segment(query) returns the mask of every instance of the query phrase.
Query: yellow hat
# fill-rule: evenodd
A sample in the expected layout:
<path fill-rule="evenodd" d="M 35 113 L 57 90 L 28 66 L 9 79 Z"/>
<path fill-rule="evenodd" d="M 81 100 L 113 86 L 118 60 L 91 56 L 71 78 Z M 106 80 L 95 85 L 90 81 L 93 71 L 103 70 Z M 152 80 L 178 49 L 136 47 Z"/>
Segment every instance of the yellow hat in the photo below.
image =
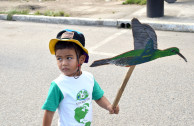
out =
<path fill-rule="evenodd" d="M 66 29 L 62 31 L 57 34 L 57 38 L 56 39 L 52 39 L 50 40 L 49 47 L 51 54 L 55 55 L 55 46 L 58 41 L 71 42 L 72 42 L 76 44 L 83 49 L 84 53 L 85 56 L 86 54 L 86 58 L 85 63 L 87 63 L 89 59 L 88 50 L 84 47 L 85 45 L 85 39 L 83 34 L 77 31 L 68 29 Z"/>

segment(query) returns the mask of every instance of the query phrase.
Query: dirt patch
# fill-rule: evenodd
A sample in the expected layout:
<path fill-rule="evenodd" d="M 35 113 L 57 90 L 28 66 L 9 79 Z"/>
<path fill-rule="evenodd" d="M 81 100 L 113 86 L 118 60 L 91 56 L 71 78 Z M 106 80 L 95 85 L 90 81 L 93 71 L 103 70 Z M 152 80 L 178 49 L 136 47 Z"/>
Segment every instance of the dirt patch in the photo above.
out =
<path fill-rule="evenodd" d="M 17 9 L 26 10 L 38 10 L 44 8 L 44 6 L 36 5 L 20 5 L 16 6 Z"/>
<path fill-rule="evenodd" d="M 0 0 L 0 12 L 5 11 L 9 11 L 14 9 L 18 9 L 22 10 L 23 9 L 28 9 L 29 14 L 34 14 L 38 12 L 38 13 L 43 14 L 46 12 L 53 12 L 55 13 L 60 12 L 64 12 L 64 14 L 69 16 L 72 17 L 93 18 L 102 19 L 127 19 L 131 18 L 130 15 L 141 8 L 143 7 L 139 5 L 125 5 L 121 4 L 126 0 L 62 0 L 50 1 L 46 1 L 30 0 L 29 2 L 25 1 L 14 0 L 8 1 L 2 1 Z"/>
<path fill-rule="evenodd" d="M 40 11 L 41 12 L 50 10 L 51 11 L 63 11 L 73 17 L 77 16 L 92 15 L 98 13 L 108 13 L 112 14 L 116 12 L 121 9 L 123 5 L 121 0 L 59 0 L 53 1 L 55 0 L 48 1 L 34 0 L 30 1 L 28 0 L 24 1 L 18 0 L 7 0 L 3 1 L 1 0 L 0 3 L 0 11 L 8 11 L 17 9 L 22 10 L 28 10 L 32 13 L 36 11 Z"/>

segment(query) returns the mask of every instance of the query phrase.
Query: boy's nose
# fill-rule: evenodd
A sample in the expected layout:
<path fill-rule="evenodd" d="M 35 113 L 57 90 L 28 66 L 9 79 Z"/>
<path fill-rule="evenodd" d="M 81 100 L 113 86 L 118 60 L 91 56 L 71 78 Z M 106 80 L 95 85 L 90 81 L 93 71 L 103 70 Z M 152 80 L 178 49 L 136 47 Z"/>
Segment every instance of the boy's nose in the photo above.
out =
<path fill-rule="evenodd" d="M 64 66 L 68 64 L 67 63 L 64 59 L 62 62 L 63 67 Z"/>

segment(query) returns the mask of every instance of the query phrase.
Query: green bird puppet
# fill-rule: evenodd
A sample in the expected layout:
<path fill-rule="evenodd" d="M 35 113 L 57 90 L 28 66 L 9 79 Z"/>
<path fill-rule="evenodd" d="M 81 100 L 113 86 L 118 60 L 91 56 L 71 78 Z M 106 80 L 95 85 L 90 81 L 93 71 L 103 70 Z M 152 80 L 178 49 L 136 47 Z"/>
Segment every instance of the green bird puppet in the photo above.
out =
<path fill-rule="evenodd" d="M 152 30 L 152 27 L 146 24 L 142 24 L 138 21 L 139 20 L 135 18 L 131 20 L 132 26 L 132 30 L 134 41 L 134 50 L 130 51 L 124 53 L 111 58 L 104 59 L 98 60 L 93 62 L 90 67 L 94 67 L 104 65 L 110 64 L 114 64 L 119 66 L 123 66 L 127 67 L 135 65 L 140 64 L 154 60 L 158 58 L 174 55 L 178 55 L 184 59 L 187 62 L 186 58 L 180 53 L 178 48 L 176 47 L 169 48 L 164 50 L 161 50 L 157 49 L 157 37 L 155 32 L 153 28 Z"/>

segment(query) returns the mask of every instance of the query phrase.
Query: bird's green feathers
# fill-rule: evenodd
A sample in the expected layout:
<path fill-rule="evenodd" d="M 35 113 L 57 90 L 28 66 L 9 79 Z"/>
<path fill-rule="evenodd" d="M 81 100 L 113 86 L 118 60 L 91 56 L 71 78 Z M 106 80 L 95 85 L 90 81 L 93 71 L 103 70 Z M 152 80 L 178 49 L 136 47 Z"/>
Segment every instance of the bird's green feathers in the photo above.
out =
<path fill-rule="evenodd" d="M 155 59 L 164 57 L 178 54 L 174 52 L 179 52 L 179 49 L 175 47 L 171 47 L 173 48 L 164 49 L 166 50 L 159 50 L 158 48 L 152 57 L 151 60 L 155 60 Z"/>
<path fill-rule="evenodd" d="M 144 49 L 141 49 L 137 50 L 132 50 L 121 54 L 110 59 L 114 60 L 126 57 L 132 57 L 139 56 L 143 53 Z"/>
<path fill-rule="evenodd" d="M 92 67 L 109 64 L 114 64 L 120 66 L 130 66 L 140 64 L 154 60 L 158 58 L 169 56 L 177 54 L 181 57 L 187 62 L 186 58 L 180 53 L 178 48 L 174 47 L 163 50 L 161 50 L 157 49 L 157 37 L 154 30 L 149 25 L 145 24 L 141 24 L 138 20 L 139 19 L 134 18 L 133 20 L 132 18 L 132 29 L 134 40 L 134 50 L 129 51 L 121 54 L 114 57 L 100 60 L 94 61 L 92 65 L 90 66 Z"/>

